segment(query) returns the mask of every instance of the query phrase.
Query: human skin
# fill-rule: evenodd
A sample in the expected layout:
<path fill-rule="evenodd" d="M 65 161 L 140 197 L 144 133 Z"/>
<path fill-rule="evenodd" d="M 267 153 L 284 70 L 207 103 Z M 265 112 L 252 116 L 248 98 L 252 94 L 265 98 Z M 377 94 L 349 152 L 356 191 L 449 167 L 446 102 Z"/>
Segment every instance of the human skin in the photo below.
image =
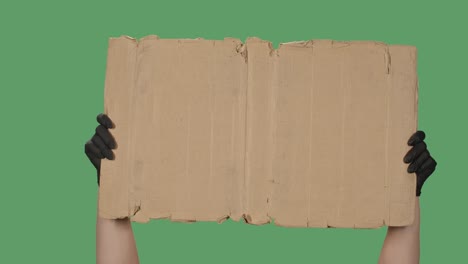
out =
<path fill-rule="evenodd" d="M 139 261 L 136 244 L 133 232 L 129 218 L 119 219 L 107 219 L 100 217 L 98 212 L 96 227 L 96 264 L 138 264 Z"/>
<path fill-rule="evenodd" d="M 414 222 L 410 226 L 394 227 L 388 227 L 386 236 L 383 245 L 379 259 L 379 264 L 415 264 L 419 263 L 420 253 L 420 212 L 419 197 L 416 197 Z"/>

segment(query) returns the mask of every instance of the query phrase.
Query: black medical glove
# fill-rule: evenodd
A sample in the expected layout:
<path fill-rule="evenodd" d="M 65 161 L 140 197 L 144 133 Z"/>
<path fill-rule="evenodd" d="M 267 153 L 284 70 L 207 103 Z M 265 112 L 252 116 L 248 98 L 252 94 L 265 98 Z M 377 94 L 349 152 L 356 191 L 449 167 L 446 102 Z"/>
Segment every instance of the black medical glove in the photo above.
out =
<path fill-rule="evenodd" d="M 409 146 L 413 146 L 404 157 L 404 162 L 409 164 L 407 171 L 411 173 L 415 172 L 417 177 L 416 196 L 420 196 L 422 187 L 424 183 L 428 178 L 435 170 L 437 163 L 432 156 L 431 157 L 426 144 L 424 141 L 425 137 L 425 133 L 422 131 L 417 131 L 409 138 L 408 143 Z"/>
<path fill-rule="evenodd" d="M 110 129 L 115 127 L 115 126 L 109 117 L 105 114 L 102 113 L 97 116 L 97 120 L 99 124 L 95 129 L 95 133 L 92 138 L 85 143 L 85 153 L 91 162 L 97 170 L 97 180 L 98 186 L 100 183 L 100 175 L 101 159 L 106 158 L 112 160 L 115 158 L 112 149 L 116 149 L 117 145 L 114 139 L 109 130 Z"/>

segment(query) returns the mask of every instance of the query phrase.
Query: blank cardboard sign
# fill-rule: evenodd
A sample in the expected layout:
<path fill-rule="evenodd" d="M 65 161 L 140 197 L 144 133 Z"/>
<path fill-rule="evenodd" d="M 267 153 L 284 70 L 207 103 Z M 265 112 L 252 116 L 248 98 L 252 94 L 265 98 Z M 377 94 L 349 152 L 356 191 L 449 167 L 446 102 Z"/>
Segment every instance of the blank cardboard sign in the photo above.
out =
<path fill-rule="evenodd" d="M 389 45 L 380 42 L 316 40 L 283 43 L 275 50 L 270 42 L 253 37 L 242 43 L 239 39 L 227 38 L 223 40 L 187 39 L 164 39 L 151 35 L 138 40 L 125 36 L 109 39 L 105 88 L 105 111 L 117 126 L 111 130 L 118 144 L 113 161 L 102 160 L 99 211 L 100 217 L 111 218 L 131 217 L 132 221 L 146 222 L 150 219 L 169 218 L 174 221 L 222 221 L 230 218 L 236 221 L 243 219 L 250 224 L 265 224 L 273 221 L 276 225 L 290 227 L 376 228 L 384 225 L 399 226 L 412 224 L 415 201 L 415 175 L 407 173 L 403 158 L 409 148 L 406 141 L 417 130 L 417 95 L 416 48 L 411 46 Z"/>

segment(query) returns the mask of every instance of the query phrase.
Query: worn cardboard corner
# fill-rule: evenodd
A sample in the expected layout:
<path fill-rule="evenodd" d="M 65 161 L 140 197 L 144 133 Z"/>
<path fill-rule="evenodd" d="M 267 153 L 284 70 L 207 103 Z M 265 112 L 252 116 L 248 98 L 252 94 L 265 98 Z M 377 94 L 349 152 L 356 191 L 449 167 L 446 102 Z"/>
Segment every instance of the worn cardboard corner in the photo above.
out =
<path fill-rule="evenodd" d="M 147 222 L 151 219 L 167 218 L 179 222 L 213 221 L 220 223 L 228 219 L 260 225 L 272 222 L 284 227 L 312 227 L 375 228 L 385 225 L 399 226 L 412 224 L 415 200 L 415 176 L 407 173 L 402 158 L 409 148 L 405 143 L 417 127 L 417 93 L 416 48 L 411 46 L 393 45 L 371 41 L 308 40 L 283 43 L 275 50 L 271 42 L 255 37 L 248 38 L 245 43 L 235 38 L 227 37 L 222 40 L 188 39 L 162 39 L 154 34 L 137 40 L 127 36 L 109 39 L 105 88 L 105 111 L 117 126 L 111 130 L 118 144 L 113 161 L 102 160 L 99 212 L 102 217 L 111 218 L 131 217 L 132 221 Z"/>

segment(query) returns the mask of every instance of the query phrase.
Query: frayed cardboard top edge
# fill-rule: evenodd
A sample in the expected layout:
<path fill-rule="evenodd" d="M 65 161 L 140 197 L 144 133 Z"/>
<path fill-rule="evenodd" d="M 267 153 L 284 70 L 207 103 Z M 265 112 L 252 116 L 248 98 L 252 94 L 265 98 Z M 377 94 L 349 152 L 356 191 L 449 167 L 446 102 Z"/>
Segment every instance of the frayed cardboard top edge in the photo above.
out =
<path fill-rule="evenodd" d="M 190 42 L 203 41 L 218 42 L 231 41 L 242 45 L 256 43 L 261 43 L 266 44 L 273 50 L 279 50 L 282 46 L 293 47 L 301 47 L 305 48 L 312 47 L 316 45 L 327 45 L 331 46 L 335 48 L 339 48 L 346 47 L 352 45 L 357 45 L 381 47 L 404 48 L 415 49 L 416 51 L 416 46 L 412 45 L 394 44 L 389 44 L 382 41 L 360 40 L 351 40 L 347 41 L 343 40 L 321 39 L 302 40 L 279 43 L 278 49 L 273 49 L 273 43 L 267 40 L 263 40 L 257 37 L 248 37 L 245 42 L 237 38 L 231 37 L 226 37 L 221 40 L 206 39 L 201 37 L 193 38 L 161 38 L 157 35 L 152 34 L 142 37 L 138 39 L 127 35 L 122 35 L 118 37 L 110 37 L 108 41 L 115 40 L 125 40 L 138 44 L 145 41 L 154 40 L 177 40 L 183 42 Z"/>

